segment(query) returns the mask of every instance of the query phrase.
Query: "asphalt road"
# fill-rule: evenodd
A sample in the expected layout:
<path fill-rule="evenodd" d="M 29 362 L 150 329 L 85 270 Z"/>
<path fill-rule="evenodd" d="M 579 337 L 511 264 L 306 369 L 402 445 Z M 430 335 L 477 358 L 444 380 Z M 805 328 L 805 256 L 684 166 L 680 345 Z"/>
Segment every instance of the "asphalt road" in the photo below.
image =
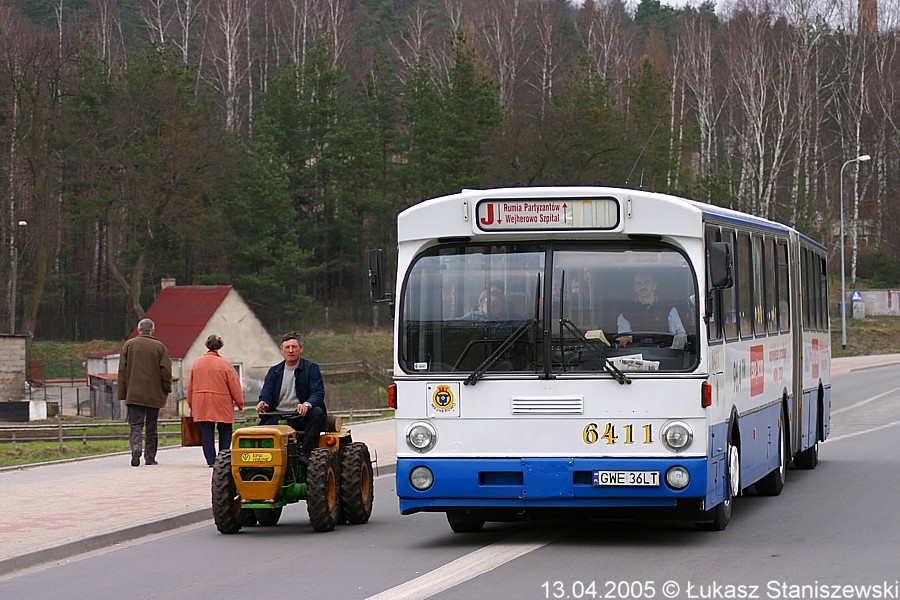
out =
<path fill-rule="evenodd" d="M 827 598 L 900 597 L 900 512 L 896 508 L 900 463 L 900 366 L 835 376 L 832 438 L 821 446 L 819 467 L 813 471 L 789 470 L 785 491 L 777 498 L 745 496 L 736 501 L 732 520 L 725 532 L 701 532 L 686 524 L 590 521 L 531 524 L 489 524 L 481 534 L 452 534 L 443 515 L 399 516 L 391 474 L 376 480 L 375 510 L 369 524 L 341 526 L 332 533 L 316 534 L 309 526 L 304 503 L 287 507 L 277 528 L 249 528 L 233 536 L 219 535 L 211 521 L 0 578 L 0 598 L 54 599 L 65 598 L 392 598 L 489 598 L 493 600 L 555 598 Z"/>

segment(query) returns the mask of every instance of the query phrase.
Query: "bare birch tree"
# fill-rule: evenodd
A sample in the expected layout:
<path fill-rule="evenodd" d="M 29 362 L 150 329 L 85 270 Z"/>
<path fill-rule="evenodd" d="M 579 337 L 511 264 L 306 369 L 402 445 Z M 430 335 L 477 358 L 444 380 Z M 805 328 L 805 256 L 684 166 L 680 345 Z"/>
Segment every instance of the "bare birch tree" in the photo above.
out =
<path fill-rule="evenodd" d="M 18 297 L 22 296 L 23 316 L 21 326 L 15 325 L 16 331 L 33 331 L 53 264 L 53 257 L 58 247 L 61 224 L 59 183 L 61 179 L 59 157 L 54 143 L 60 127 L 60 109 L 65 66 L 69 59 L 66 48 L 61 46 L 60 34 L 14 17 L 12 13 L 3 11 L 0 20 L 0 72 L 6 97 L 5 104 L 14 108 L 12 115 L 16 122 L 8 125 L 10 145 L 9 170 L 13 180 L 8 182 L 9 222 L 11 229 L 5 231 L 11 260 L 10 300 L 11 326 L 15 324 L 15 313 Z M 29 275 L 26 286 L 17 287 L 21 261 L 27 261 Z M 29 223 L 23 228 L 19 228 L 19 220 Z M 27 234 L 27 247 L 22 239 Z"/>
<path fill-rule="evenodd" d="M 553 98 L 555 82 L 555 75 L 561 60 L 558 54 L 558 50 L 560 42 L 559 25 L 560 18 L 555 4 L 547 0 L 540 0 L 536 3 L 534 21 L 538 44 L 535 61 L 538 82 L 529 84 L 536 88 L 540 97 L 538 113 L 542 120 L 545 116 L 549 105 Z"/>
<path fill-rule="evenodd" d="M 739 178 L 735 194 L 741 208 L 766 217 L 773 217 L 778 180 L 785 166 L 792 136 L 795 132 L 791 107 L 795 71 L 788 52 L 782 46 L 784 33 L 775 30 L 771 6 L 767 0 L 761 0 L 752 5 L 747 4 L 729 22 L 725 49 L 732 86 L 731 97 L 736 99 L 735 114 L 732 120 L 733 132 L 739 143 Z"/>
<path fill-rule="evenodd" d="M 836 0 L 786 0 L 777 7 L 790 25 L 788 32 L 790 57 L 796 71 L 792 110 L 796 117 L 796 131 L 794 143 L 791 182 L 790 205 L 785 215 L 793 224 L 801 220 L 801 210 L 804 206 L 803 198 L 816 198 L 822 163 L 818 148 L 824 114 L 820 98 L 833 92 L 833 81 L 829 80 L 822 48 L 828 30 L 824 25 L 836 9 Z M 818 209 L 817 205 L 811 205 L 810 210 Z"/>
<path fill-rule="evenodd" d="M 613 100 L 627 110 L 629 96 L 627 87 L 627 83 L 634 68 L 633 57 L 634 36 L 625 4 L 622 0 L 585 0 L 577 16 L 576 26 L 584 48 L 592 64 L 592 74 L 597 78 L 599 83 L 608 83 Z"/>
<path fill-rule="evenodd" d="M 243 56 L 247 49 L 242 44 L 245 32 L 249 25 L 249 3 L 244 0 L 220 0 L 212 4 L 209 10 L 206 40 L 207 53 L 210 57 L 211 69 L 210 81 L 219 92 L 224 100 L 225 128 L 227 132 L 235 132 L 240 124 L 240 114 L 243 84 L 247 80 L 249 73 Z"/>
<path fill-rule="evenodd" d="M 141 16 L 147 28 L 150 39 L 161 46 L 170 42 L 180 51 L 182 62 L 186 65 L 191 58 L 191 47 L 194 35 L 194 29 L 202 15 L 201 9 L 204 0 L 148 0 L 140 5 Z"/>
<path fill-rule="evenodd" d="M 872 151 L 864 149 L 863 122 L 869 110 L 867 88 L 869 84 L 873 41 L 855 31 L 857 22 L 855 6 L 843 5 L 841 17 L 844 28 L 843 35 L 837 36 L 837 51 L 843 64 L 842 77 L 837 88 L 836 101 L 833 105 L 832 115 L 840 130 L 841 163 Z M 860 164 L 856 163 L 847 176 L 852 177 L 850 185 L 841 185 L 845 182 L 838 181 L 839 189 L 843 188 L 850 199 L 839 197 L 839 208 L 844 214 L 845 233 L 850 245 L 850 284 L 855 285 L 859 248 L 859 228 L 860 202 L 867 179 L 860 176 Z"/>
<path fill-rule="evenodd" d="M 881 245 L 884 240 L 884 223 L 887 217 L 886 204 L 892 196 L 889 192 L 890 188 L 890 173 L 897 172 L 900 161 L 897 157 L 900 152 L 900 88 L 896 79 L 900 71 L 900 38 L 897 33 L 900 22 L 900 2 L 896 0 L 883 0 L 878 4 L 881 12 L 880 25 L 880 33 L 874 43 L 873 52 L 873 63 L 874 77 L 870 87 L 872 100 L 870 105 L 874 113 L 874 121 L 884 125 L 875 128 L 876 136 L 874 154 L 876 158 L 871 167 L 875 173 L 876 184 L 875 188 L 876 208 L 873 220 L 874 245 Z"/>
<path fill-rule="evenodd" d="M 717 92 L 715 70 L 719 66 L 715 58 L 716 50 L 712 26 L 714 15 L 705 10 L 695 11 L 683 11 L 677 26 L 676 52 L 682 65 L 679 73 L 684 87 L 688 92 L 688 98 L 694 113 L 699 132 L 699 162 L 697 170 L 698 177 L 704 178 L 711 175 L 716 148 L 719 119 L 727 103 L 727 87 L 721 92 Z"/>
<path fill-rule="evenodd" d="M 484 9 L 480 17 L 480 31 L 487 52 L 488 60 L 494 70 L 499 86 L 499 101 L 507 112 L 512 108 L 521 65 L 528 58 L 524 56 L 525 40 L 526 12 L 524 8 L 524 0 L 487 0 L 484 4 Z"/>

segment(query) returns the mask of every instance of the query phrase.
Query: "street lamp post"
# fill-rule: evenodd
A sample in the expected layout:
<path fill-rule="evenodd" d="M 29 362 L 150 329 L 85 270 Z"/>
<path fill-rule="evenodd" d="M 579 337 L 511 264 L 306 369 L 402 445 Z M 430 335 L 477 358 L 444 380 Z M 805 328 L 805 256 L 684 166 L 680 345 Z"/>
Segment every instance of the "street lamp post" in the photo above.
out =
<path fill-rule="evenodd" d="M 11 228 L 10 244 L 11 274 L 9 291 L 10 301 L 10 316 L 9 320 L 10 334 L 16 334 L 16 320 L 18 261 L 17 227 Z M 20 227 L 24 227 L 28 224 L 26 220 L 21 220 L 16 224 Z"/>
<path fill-rule="evenodd" d="M 843 178 L 844 168 L 851 163 L 866 162 L 872 158 L 866 154 L 857 156 L 856 158 L 845 161 L 842 166 L 840 172 L 840 244 L 841 266 L 841 301 L 840 305 L 841 309 L 842 329 L 842 349 L 846 349 L 847 344 L 846 323 L 846 314 L 847 310 L 845 280 L 844 237 L 843 182 Z"/>

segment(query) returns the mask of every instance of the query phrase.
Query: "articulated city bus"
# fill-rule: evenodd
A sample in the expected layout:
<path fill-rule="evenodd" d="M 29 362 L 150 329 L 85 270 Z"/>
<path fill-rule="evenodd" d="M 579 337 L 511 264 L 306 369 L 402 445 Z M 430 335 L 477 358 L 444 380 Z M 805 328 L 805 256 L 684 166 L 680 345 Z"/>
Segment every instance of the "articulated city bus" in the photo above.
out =
<path fill-rule="evenodd" d="M 674 196 L 635 190 L 587 186 L 470 190 L 418 203 L 398 215 L 397 293 L 386 294 L 382 250 L 371 250 L 367 258 L 373 299 L 394 302 L 394 380 L 390 400 L 396 409 L 397 457 L 396 485 L 402 513 L 445 512 L 453 532 L 478 531 L 488 522 L 552 516 L 616 517 L 623 513 L 691 520 L 704 529 L 722 530 L 731 519 L 733 499 L 752 486 L 759 495 L 778 495 L 784 486 L 787 467 L 816 468 L 819 442 L 828 437 L 830 408 L 830 349 L 825 248 L 788 226 L 746 214 Z"/>

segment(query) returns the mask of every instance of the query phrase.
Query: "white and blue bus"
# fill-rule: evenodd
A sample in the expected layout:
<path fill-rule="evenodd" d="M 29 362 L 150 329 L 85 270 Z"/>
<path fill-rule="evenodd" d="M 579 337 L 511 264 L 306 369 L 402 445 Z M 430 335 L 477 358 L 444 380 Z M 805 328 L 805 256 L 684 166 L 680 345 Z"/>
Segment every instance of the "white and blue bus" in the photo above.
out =
<path fill-rule="evenodd" d="M 816 468 L 819 444 L 830 432 L 830 348 L 826 248 L 788 226 L 732 210 L 668 195 L 628 189 L 584 186 L 470 190 L 418 203 L 398 215 L 397 294 L 386 294 L 382 250 L 371 250 L 367 258 L 373 299 L 395 303 L 394 383 L 389 394 L 396 412 L 397 452 L 396 485 L 402 513 L 445 512 L 453 532 L 478 531 L 488 522 L 552 516 L 607 517 L 638 508 L 648 516 L 691 520 L 704 529 L 722 530 L 731 518 L 733 499 L 752 486 L 759 495 L 779 495 L 787 467 Z"/>

